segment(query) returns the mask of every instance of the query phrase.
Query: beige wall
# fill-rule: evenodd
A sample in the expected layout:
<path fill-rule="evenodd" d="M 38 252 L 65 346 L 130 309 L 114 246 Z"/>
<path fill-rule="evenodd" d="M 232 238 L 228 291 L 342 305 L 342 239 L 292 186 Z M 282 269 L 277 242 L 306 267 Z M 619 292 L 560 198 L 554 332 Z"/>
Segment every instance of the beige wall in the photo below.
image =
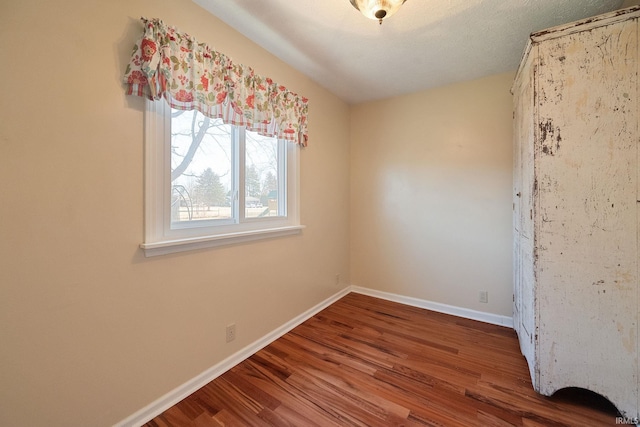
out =
<path fill-rule="evenodd" d="M 92 426 L 114 424 L 350 284 L 505 315 L 511 315 L 511 101 L 509 91 L 512 73 L 383 101 L 351 107 L 244 38 L 189 0 L 130 0 L 126 2 L 81 1 L 49 2 L 25 0 L 0 2 L 0 51 L 4 57 L 0 71 L 0 390 L 0 425 Z M 301 153 L 301 216 L 306 228 L 300 236 L 146 259 L 138 247 L 143 237 L 143 99 L 124 96 L 121 78 L 135 40 L 141 34 L 139 16 L 158 17 L 310 99 L 310 146 Z M 233 321 L 237 324 L 237 341 L 225 344 L 224 327 Z M 476 302 L 479 289 L 491 292 L 488 306 Z M 342 276 L 342 284 L 335 285 L 335 274 Z"/>
<path fill-rule="evenodd" d="M 0 151 L 0 426 L 108 426 L 126 417 L 340 290 L 349 282 L 349 219 L 345 207 L 349 205 L 349 109 L 342 101 L 246 39 L 189 0 L 130 0 L 126 1 L 68 0 L 62 2 L 19 0 L 0 2 Z M 242 245 L 146 259 L 138 247 L 143 238 L 143 99 L 125 96 L 121 80 L 133 44 L 141 32 L 140 16 L 158 17 L 310 99 L 310 146 L 301 153 L 301 217 L 307 227 L 301 235 Z M 223 328 L 231 322 L 237 323 L 237 340 L 226 345 Z M 343 284 L 335 285 L 335 274 L 342 274 Z"/>
<path fill-rule="evenodd" d="M 512 148 L 512 107 L 510 89 L 514 74 L 508 73 L 377 102 L 362 104 L 351 108 L 351 284 L 402 295 L 511 317 L 512 295 L 511 216 Z M 478 303 L 479 290 L 489 291 L 489 304 Z"/>

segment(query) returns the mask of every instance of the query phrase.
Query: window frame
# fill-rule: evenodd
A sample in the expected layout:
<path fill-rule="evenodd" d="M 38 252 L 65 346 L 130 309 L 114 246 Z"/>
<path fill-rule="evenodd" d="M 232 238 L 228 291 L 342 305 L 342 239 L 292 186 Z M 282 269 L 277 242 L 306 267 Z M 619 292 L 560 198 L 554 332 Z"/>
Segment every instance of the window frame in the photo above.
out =
<path fill-rule="evenodd" d="M 240 136 L 233 141 L 237 155 L 232 167 L 239 183 L 239 190 L 233 201 L 238 217 L 233 224 L 215 225 L 199 226 L 195 224 L 183 225 L 175 228 L 171 228 L 171 108 L 164 99 L 153 101 L 147 99 L 144 116 L 145 128 L 145 231 L 144 242 L 139 245 L 144 251 L 146 257 L 239 243 L 300 233 L 304 226 L 300 225 L 299 210 L 299 150 L 295 144 L 282 140 L 278 140 L 278 149 L 282 153 L 286 153 L 286 164 L 279 154 L 279 167 L 286 166 L 284 170 L 287 190 L 283 204 L 279 205 L 285 208 L 286 216 L 255 218 L 245 218 L 245 198 L 244 177 L 245 171 L 244 132 L 232 132 Z"/>

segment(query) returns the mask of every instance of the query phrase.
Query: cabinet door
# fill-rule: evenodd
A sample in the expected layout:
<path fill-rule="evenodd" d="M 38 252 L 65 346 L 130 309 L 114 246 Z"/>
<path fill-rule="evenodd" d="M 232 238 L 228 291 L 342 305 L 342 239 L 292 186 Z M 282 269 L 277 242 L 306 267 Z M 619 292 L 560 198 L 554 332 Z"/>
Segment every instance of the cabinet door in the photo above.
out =
<path fill-rule="evenodd" d="M 521 69 L 514 93 L 514 105 L 515 109 L 514 122 L 514 200 L 513 204 L 514 242 L 514 326 L 518 334 L 521 350 L 528 362 L 534 386 L 537 382 L 535 349 L 536 329 L 534 288 L 535 284 L 533 250 L 534 246 L 533 212 L 534 182 L 534 110 L 534 91 L 535 47 L 533 47 L 528 60 Z"/>
<path fill-rule="evenodd" d="M 563 387 L 582 387 L 606 396 L 622 411 L 638 410 L 638 214 L 637 210 L 638 166 L 638 58 L 637 21 L 633 19 L 574 33 L 540 43 L 539 93 L 540 113 L 537 129 L 540 133 L 540 143 L 536 148 L 540 211 L 537 225 L 538 287 L 539 306 L 541 392 L 548 395 Z"/>
<path fill-rule="evenodd" d="M 513 319 L 514 327 L 519 337 L 521 333 L 521 307 L 522 303 L 521 280 L 521 273 L 522 261 L 520 251 L 520 246 L 521 238 L 520 234 L 521 228 L 521 214 L 522 174 L 521 145 L 526 142 L 522 141 L 520 133 L 522 117 L 521 98 L 521 86 L 516 86 L 514 96 L 514 113 L 513 130 L 514 134 L 513 155 L 513 211 L 512 216 L 513 226 Z"/>

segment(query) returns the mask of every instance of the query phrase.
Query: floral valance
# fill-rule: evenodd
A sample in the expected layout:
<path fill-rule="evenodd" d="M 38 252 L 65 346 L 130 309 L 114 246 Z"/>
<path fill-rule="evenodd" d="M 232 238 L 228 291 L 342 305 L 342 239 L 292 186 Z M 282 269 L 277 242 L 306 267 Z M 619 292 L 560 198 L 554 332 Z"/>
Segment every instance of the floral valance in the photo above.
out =
<path fill-rule="evenodd" d="M 127 93 L 145 97 L 154 100 L 164 97 L 173 108 L 185 110 L 197 110 L 210 118 L 222 118 L 225 123 L 242 126 L 266 136 L 272 136 L 306 145 L 308 137 L 307 130 L 308 100 L 275 83 L 271 79 L 256 74 L 252 68 L 234 62 L 228 57 L 197 41 L 192 37 L 164 24 L 161 20 L 141 18 L 144 25 L 144 34 L 133 49 L 132 57 L 125 73 L 124 80 L 127 86 Z"/>

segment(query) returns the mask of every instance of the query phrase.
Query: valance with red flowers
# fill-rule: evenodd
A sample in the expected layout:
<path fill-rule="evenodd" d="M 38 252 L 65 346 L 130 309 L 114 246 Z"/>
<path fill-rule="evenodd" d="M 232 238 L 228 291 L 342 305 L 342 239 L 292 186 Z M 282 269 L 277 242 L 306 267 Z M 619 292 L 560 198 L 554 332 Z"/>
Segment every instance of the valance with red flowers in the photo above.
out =
<path fill-rule="evenodd" d="M 164 97 L 172 108 L 184 110 L 197 110 L 210 118 L 222 118 L 225 123 L 242 126 L 266 136 L 272 136 L 306 145 L 308 137 L 307 130 L 308 100 L 275 83 L 270 79 L 256 74 L 252 68 L 234 62 L 228 57 L 197 41 L 192 37 L 164 24 L 161 20 L 141 18 L 144 25 L 144 34 L 135 46 L 124 77 L 128 93 L 156 100 Z"/>

